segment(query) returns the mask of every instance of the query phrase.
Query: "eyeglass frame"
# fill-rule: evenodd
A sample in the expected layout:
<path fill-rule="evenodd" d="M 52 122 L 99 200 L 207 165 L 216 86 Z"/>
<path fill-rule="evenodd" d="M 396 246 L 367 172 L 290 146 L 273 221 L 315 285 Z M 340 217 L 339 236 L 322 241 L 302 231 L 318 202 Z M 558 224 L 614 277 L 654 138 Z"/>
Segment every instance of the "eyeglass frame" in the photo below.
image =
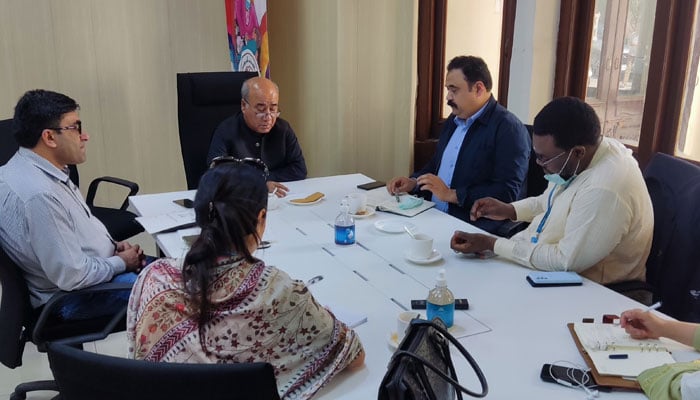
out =
<path fill-rule="evenodd" d="M 82 134 L 82 122 L 80 121 L 76 121 L 73 125 L 62 127 L 51 127 L 45 128 L 56 131 L 60 133 L 65 130 L 73 130 L 77 131 L 81 136 Z"/>
<path fill-rule="evenodd" d="M 541 166 L 545 166 L 554 160 L 560 157 L 564 154 L 568 152 L 566 151 L 562 151 L 562 152 L 558 154 L 543 161 L 541 159 L 539 155 L 536 155 L 535 159 L 536 163 L 540 165 Z"/>
<path fill-rule="evenodd" d="M 232 156 L 225 155 L 213 158 L 209 166 L 209 170 L 219 165 L 226 163 L 235 163 L 239 165 L 248 165 L 254 167 L 263 172 L 263 178 L 267 181 L 269 174 L 269 170 L 266 164 L 260 159 L 251 157 L 239 158 Z"/>
<path fill-rule="evenodd" d="M 281 113 L 281 111 L 278 106 L 276 110 L 277 111 L 273 111 L 257 112 L 257 111 L 252 104 L 250 104 L 248 100 L 244 98 L 242 100 L 249 106 L 252 108 L 256 111 L 255 116 L 259 119 L 263 120 L 268 115 L 272 118 L 278 118 Z"/>

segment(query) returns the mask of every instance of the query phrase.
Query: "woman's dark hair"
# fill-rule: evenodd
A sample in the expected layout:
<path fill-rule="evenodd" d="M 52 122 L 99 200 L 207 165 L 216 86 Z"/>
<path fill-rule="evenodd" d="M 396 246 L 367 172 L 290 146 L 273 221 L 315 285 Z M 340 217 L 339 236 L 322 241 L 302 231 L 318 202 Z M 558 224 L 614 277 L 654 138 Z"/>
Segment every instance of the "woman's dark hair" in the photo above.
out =
<path fill-rule="evenodd" d="M 569 150 L 578 145 L 596 145 L 599 140 L 601 131 L 600 122 L 595 110 L 581 99 L 573 97 L 561 97 L 551 101 L 535 117 L 533 126 L 534 134 L 540 136 L 553 135 L 555 145 L 562 150 Z"/>
<path fill-rule="evenodd" d="M 212 269 L 216 267 L 217 257 L 237 255 L 250 262 L 258 261 L 249 250 L 246 240 L 251 234 L 259 241 L 257 230 L 259 212 L 267 207 L 267 187 L 262 172 L 258 169 L 247 164 L 223 163 L 207 171 L 201 178 L 194 201 L 194 207 L 197 225 L 202 229 L 198 238 L 193 244 L 185 257 L 183 270 L 184 290 L 199 309 L 199 325 L 201 329 L 210 318 L 211 301 L 208 295 Z"/>
<path fill-rule="evenodd" d="M 67 113 L 78 110 L 79 106 L 73 99 L 63 94 L 45 90 L 37 89 L 26 92 L 15 106 L 13 123 L 15 131 L 15 138 L 19 145 L 26 148 L 34 148 L 37 144 L 44 129 L 58 127 L 62 116 Z"/>
<path fill-rule="evenodd" d="M 454 69 L 460 69 L 463 73 L 468 84 L 469 89 L 470 91 L 474 83 L 481 81 L 488 92 L 492 90 L 492 78 L 489 70 L 484 60 L 481 58 L 473 56 L 457 56 L 448 63 L 447 70 L 448 72 Z"/>

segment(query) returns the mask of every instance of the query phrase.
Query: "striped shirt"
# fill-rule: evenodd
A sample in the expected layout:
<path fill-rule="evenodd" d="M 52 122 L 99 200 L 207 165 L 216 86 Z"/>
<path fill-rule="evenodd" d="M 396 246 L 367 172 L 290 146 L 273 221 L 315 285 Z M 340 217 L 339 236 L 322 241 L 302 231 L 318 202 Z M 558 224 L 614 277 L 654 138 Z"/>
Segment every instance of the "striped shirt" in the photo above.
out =
<path fill-rule="evenodd" d="M 32 306 L 38 307 L 46 303 L 53 294 L 60 290 L 68 291 L 88 287 L 111 280 L 114 275 L 125 271 L 126 266 L 123 260 L 115 254 L 115 245 L 104 225 L 91 213 L 78 188 L 71 182 L 67 173 L 56 167 L 47 160 L 29 149 L 20 148 L 5 166 L 0 167 L 0 245 L 22 269 L 29 288 Z"/>

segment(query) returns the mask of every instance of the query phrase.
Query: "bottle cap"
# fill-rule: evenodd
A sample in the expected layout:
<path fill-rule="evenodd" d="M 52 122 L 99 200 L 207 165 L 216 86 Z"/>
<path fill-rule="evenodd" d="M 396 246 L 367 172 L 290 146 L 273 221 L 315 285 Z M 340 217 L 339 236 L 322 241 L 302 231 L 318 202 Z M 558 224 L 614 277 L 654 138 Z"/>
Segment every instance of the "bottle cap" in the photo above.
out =
<path fill-rule="evenodd" d="M 447 287 L 446 279 L 445 276 L 446 272 L 445 269 L 440 269 L 436 280 L 436 286 L 439 287 Z"/>

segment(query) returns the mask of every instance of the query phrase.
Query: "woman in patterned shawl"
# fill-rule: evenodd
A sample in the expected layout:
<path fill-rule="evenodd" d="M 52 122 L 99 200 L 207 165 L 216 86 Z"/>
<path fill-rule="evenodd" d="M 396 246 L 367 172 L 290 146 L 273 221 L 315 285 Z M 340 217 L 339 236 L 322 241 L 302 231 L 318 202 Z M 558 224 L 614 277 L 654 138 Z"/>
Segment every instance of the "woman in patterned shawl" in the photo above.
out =
<path fill-rule="evenodd" d="M 268 362 L 274 366 L 280 397 L 308 399 L 342 369 L 361 367 L 364 362 L 364 351 L 356 333 L 317 303 L 303 282 L 291 279 L 286 273 L 257 259 L 253 255 L 263 235 L 266 223 L 267 192 L 264 163 L 239 162 L 223 163 L 212 168 L 202 177 L 194 202 L 197 223 L 201 228 L 201 233 L 183 260 L 161 259 L 151 264 L 140 274 L 131 294 L 128 311 L 127 334 L 130 358 L 154 361 L 200 363 Z"/>

